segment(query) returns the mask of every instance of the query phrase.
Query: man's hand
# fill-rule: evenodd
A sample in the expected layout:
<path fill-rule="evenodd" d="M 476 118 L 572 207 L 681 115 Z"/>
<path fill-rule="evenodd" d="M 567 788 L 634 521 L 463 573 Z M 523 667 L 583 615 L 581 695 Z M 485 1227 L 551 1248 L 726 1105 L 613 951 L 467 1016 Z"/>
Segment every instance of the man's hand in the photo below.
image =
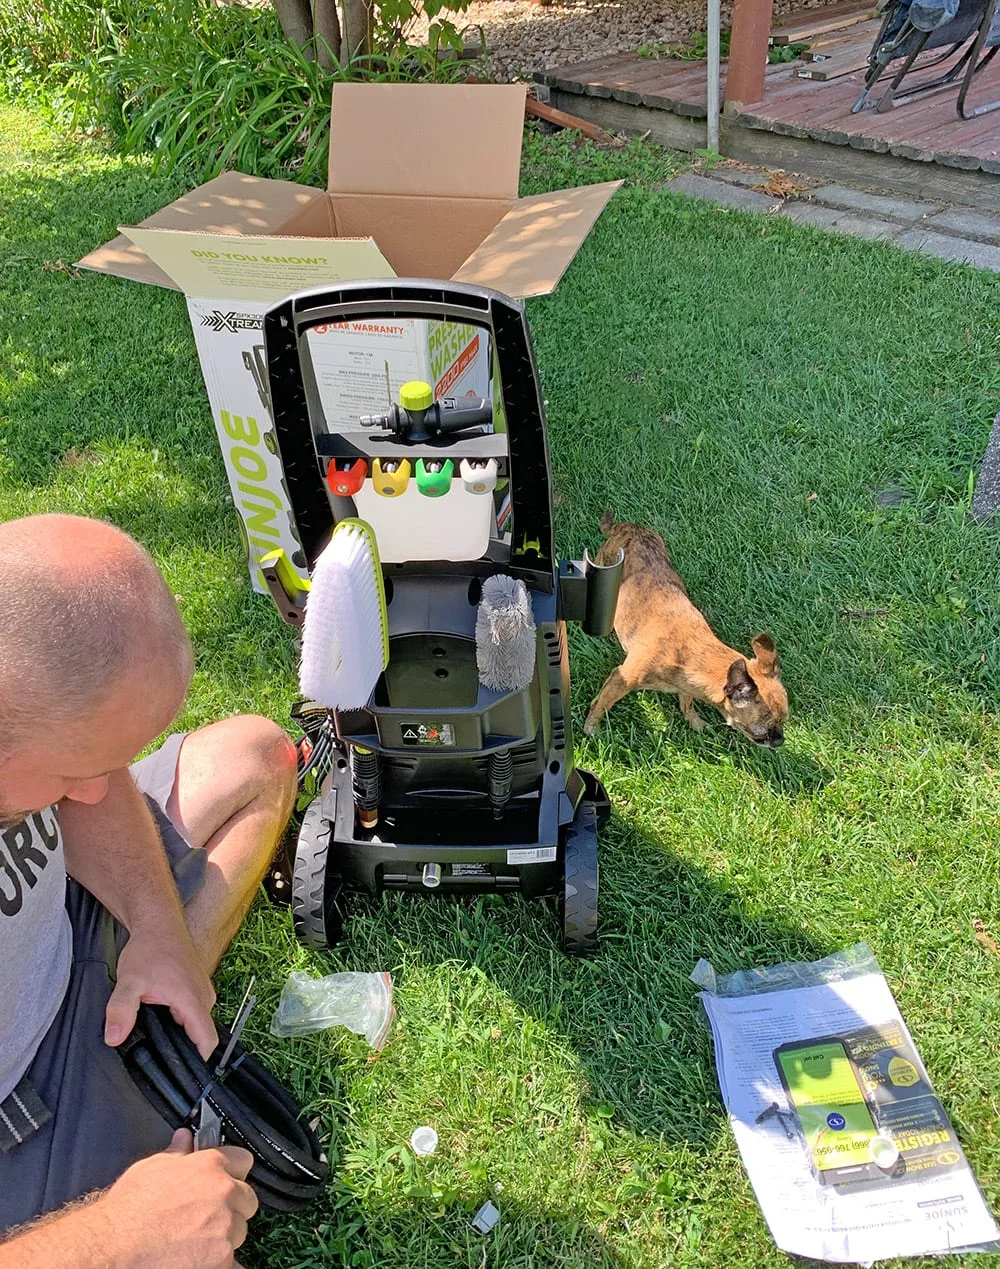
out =
<path fill-rule="evenodd" d="M 235 1146 L 194 1152 L 190 1132 L 179 1129 L 167 1150 L 134 1164 L 101 1197 L 44 1219 L 0 1247 L 0 1269 L 50 1269 L 54 1265 L 72 1265 L 79 1269 L 233 1269 L 235 1251 L 246 1239 L 248 1222 L 258 1208 L 257 1197 L 245 1180 L 253 1162 L 252 1154 Z"/>
<path fill-rule="evenodd" d="M 207 1060 L 217 1045 L 218 1037 L 211 1015 L 216 996 L 210 978 L 200 961 L 183 922 L 177 924 L 168 937 L 140 933 L 130 937 L 118 960 L 116 985 L 106 1008 L 105 1042 L 113 1048 L 123 1042 L 134 1027 L 140 1002 L 168 1006 L 176 1022 L 183 1027 L 203 1058 Z"/>
<path fill-rule="evenodd" d="M 238 1147 L 225 1147 L 193 1153 L 191 1133 L 179 1129 L 167 1150 L 131 1166 L 95 1206 L 104 1208 L 123 1240 L 123 1258 L 112 1257 L 110 1263 L 117 1268 L 161 1265 L 176 1269 L 227 1269 L 234 1264 L 233 1252 L 246 1240 L 248 1222 L 258 1209 L 258 1199 L 245 1180 L 254 1160 L 252 1154 Z"/>

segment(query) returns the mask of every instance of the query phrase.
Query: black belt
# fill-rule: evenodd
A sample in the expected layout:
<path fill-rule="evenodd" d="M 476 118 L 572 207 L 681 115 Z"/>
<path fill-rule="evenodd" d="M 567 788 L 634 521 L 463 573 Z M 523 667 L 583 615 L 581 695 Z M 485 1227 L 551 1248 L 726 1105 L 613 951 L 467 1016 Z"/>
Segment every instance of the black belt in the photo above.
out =
<path fill-rule="evenodd" d="M 16 1087 L 0 1105 L 0 1153 L 5 1153 L 22 1144 L 52 1118 L 52 1114 L 25 1076 Z"/>

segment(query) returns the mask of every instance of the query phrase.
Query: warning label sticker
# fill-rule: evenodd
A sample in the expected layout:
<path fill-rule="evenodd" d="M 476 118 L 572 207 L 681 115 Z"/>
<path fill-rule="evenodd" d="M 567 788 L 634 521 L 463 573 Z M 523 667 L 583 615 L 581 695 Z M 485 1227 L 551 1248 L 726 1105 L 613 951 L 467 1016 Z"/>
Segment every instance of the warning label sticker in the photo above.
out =
<path fill-rule="evenodd" d="M 404 745 L 427 747 L 446 747 L 453 746 L 455 742 L 453 727 L 449 724 L 403 723 L 401 727 L 402 738 Z"/>

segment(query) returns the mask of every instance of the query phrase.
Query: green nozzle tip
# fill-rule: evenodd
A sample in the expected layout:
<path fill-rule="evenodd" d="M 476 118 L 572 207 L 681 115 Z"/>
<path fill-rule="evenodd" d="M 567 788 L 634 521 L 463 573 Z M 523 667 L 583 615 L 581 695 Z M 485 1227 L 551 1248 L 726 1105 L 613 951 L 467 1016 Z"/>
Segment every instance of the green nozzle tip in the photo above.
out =
<path fill-rule="evenodd" d="M 446 460 L 442 463 L 433 463 L 439 470 L 428 470 L 428 464 L 432 462 L 419 459 L 416 465 L 416 482 L 419 492 L 425 496 L 432 497 L 439 497 L 449 492 L 453 475 L 454 467 L 452 460 Z"/>
<path fill-rule="evenodd" d="M 433 391 L 430 385 L 422 381 L 411 381 L 402 385 L 400 389 L 400 406 L 407 411 L 417 411 L 429 409 L 433 402 Z"/>

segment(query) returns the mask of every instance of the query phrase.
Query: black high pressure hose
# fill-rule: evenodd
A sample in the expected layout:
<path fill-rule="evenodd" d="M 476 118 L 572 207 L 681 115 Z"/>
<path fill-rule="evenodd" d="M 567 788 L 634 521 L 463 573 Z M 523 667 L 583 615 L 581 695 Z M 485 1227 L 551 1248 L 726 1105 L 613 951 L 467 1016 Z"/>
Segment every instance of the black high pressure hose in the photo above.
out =
<path fill-rule="evenodd" d="M 314 1130 L 302 1120 L 300 1107 L 262 1064 L 237 1043 L 222 1079 L 214 1078 L 215 1066 L 230 1035 L 217 1024 L 220 1046 L 207 1063 L 166 1007 L 141 1005 L 135 1029 L 120 1049 L 127 1069 L 142 1093 L 173 1129 L 192 1125 L 192 1114 L 203 1097 L 221 1120 L 223 1144 L 242 1146 L 254 1155 L 254 1163 L 247 1179 L 263 1207 L 284 1212 L 301 1210 L 321 1194 L 330 1172 Z"/>

